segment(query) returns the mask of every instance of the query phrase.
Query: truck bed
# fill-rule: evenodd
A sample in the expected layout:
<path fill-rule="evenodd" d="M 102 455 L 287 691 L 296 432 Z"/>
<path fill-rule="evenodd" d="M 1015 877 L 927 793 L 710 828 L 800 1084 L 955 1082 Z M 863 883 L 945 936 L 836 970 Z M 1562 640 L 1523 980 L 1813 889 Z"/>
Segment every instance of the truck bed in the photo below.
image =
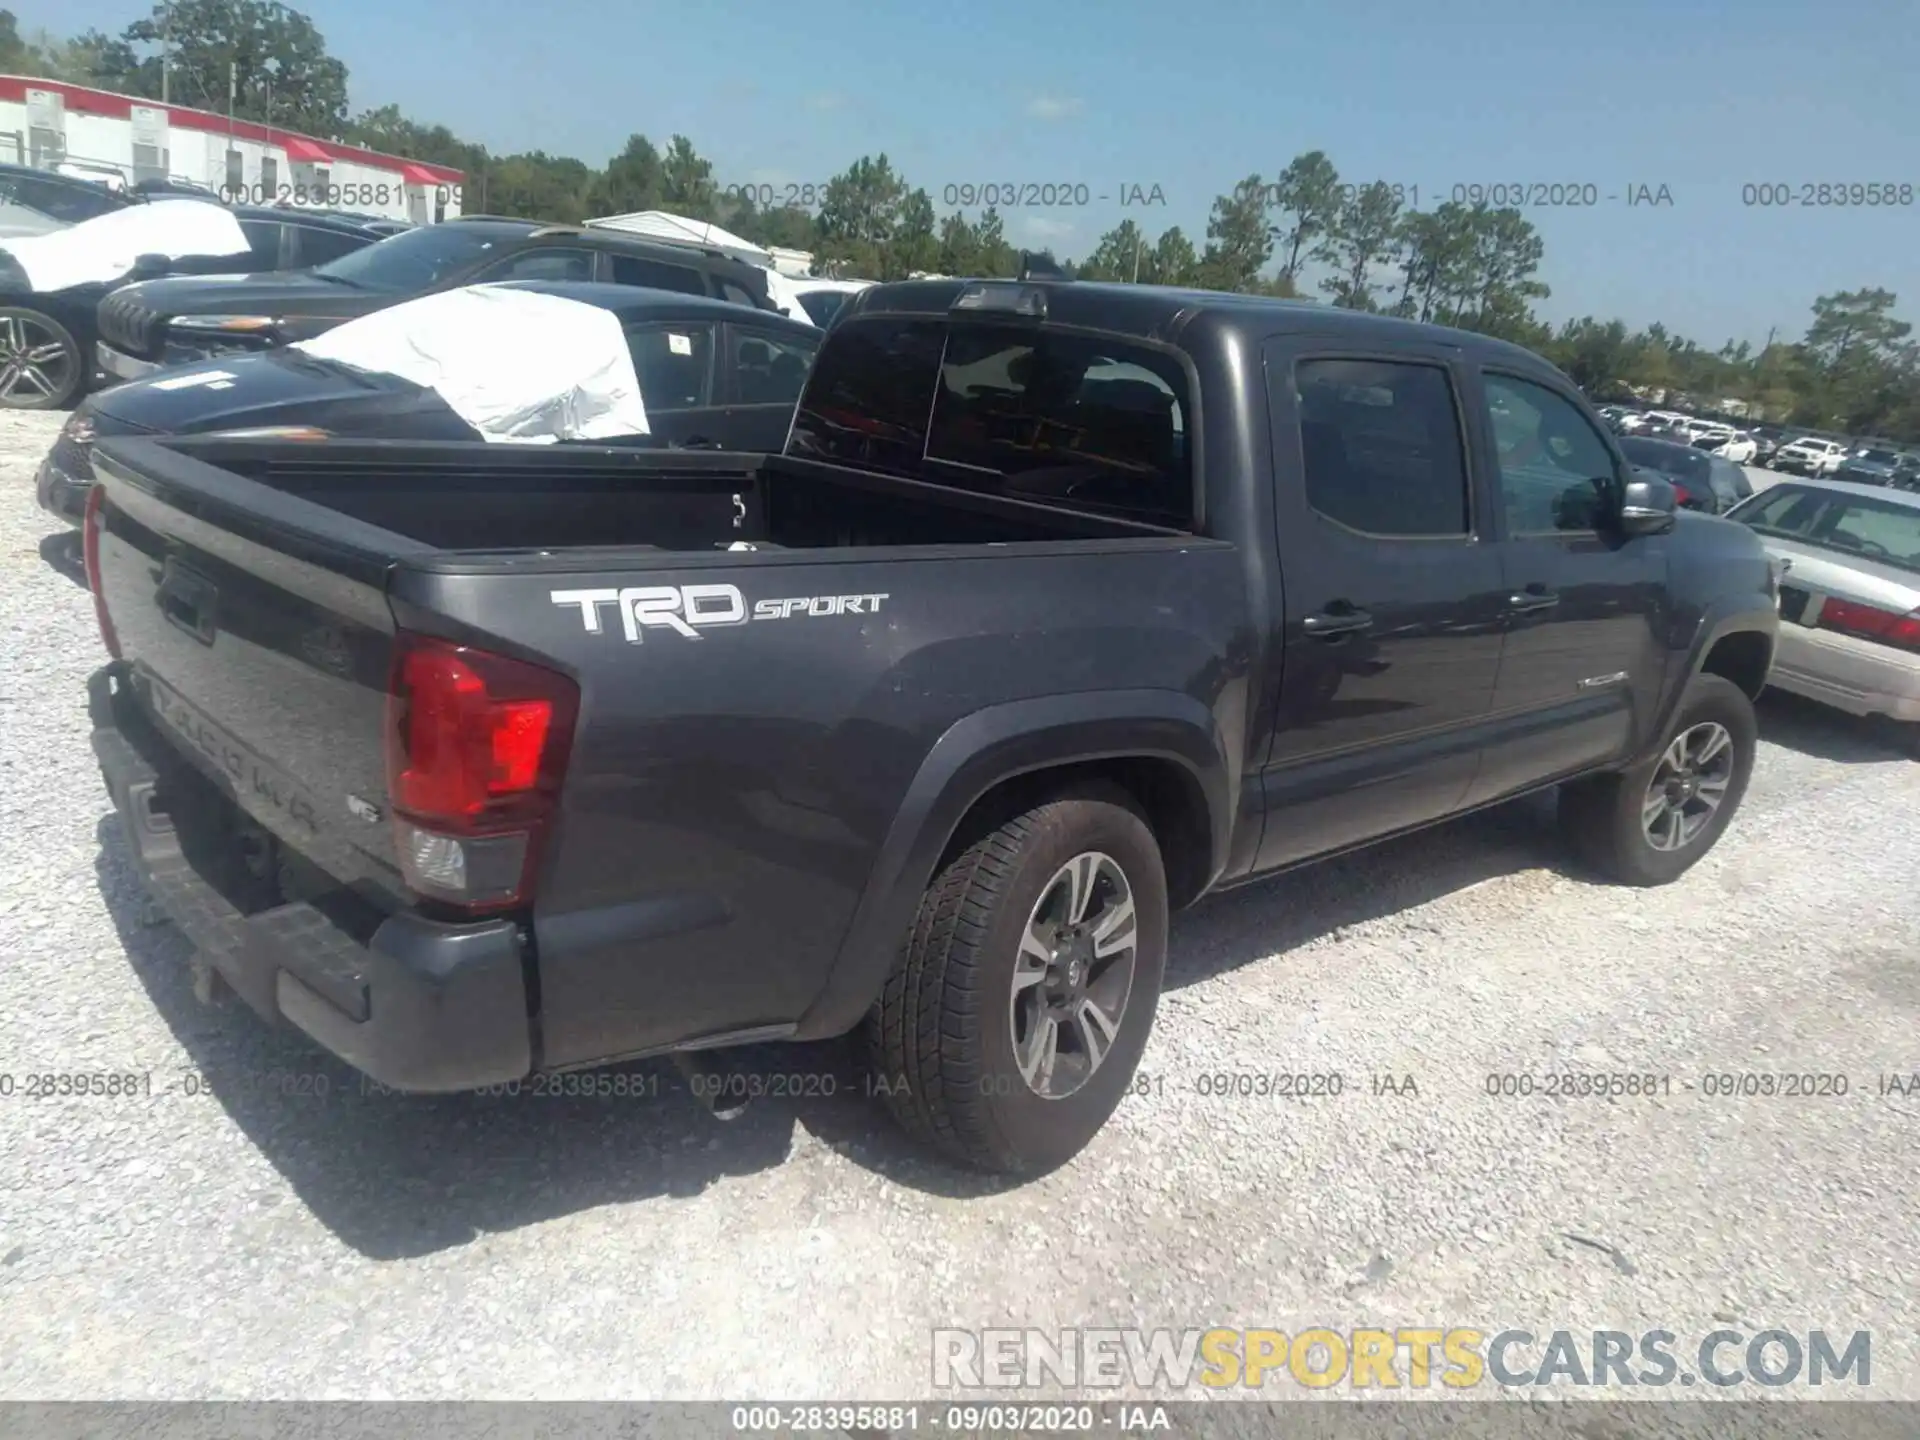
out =
<path fill-rule="evenodd" d="M 1251 636 L 1243 556 L 1229 543 L 1007 495 L 974 493 L 787 457 L 417 442 L 271 442 L 189 438 L 103 441 L 96 566 L 102 602 L 118 642 L 113 701 L 275 841 L 326 910 L 371 957 L 364 983 L 338 973 L 254 984 L 255 1002 L 291 1015 L 305 1030 L 378 1025 L 380 933 L 414 954 L 419 923 L 460 925 L 406 886 L 390 807 L 391 683 L 401 644 L 425 636 L 545 668 L 578 685 L 578 720 L 533 903 L 503 920 L 524 963 L 535 1066 L 557 1068 L 746 1033 L 832 1033 L 843 998 L 827 1001 L 862 895 L 889 889 L 888 868 L 905 862 L 893 834 L 943 734 L 1019 712 L 1024 735 L 1077 693 L 1110 695 L 1117 714 L 1182 716 L 1181 733 L 1219 733 L 1220 756 L 1241 754 Z M 738 615 L 688 626 L 630 624 L 629 597 L 698 594 Z M 378 1077 L 383 1041 L 322 1036 Z M 500 1078 L 466 1071 L 408 1079 L 439 1089 Z M 348 995 L 370 1019 L 337 1017 L 313 996 Z M 295 975 L 296 956 L 260 962 Z M 258 924 L 294 924 L 274 908 Z"/>

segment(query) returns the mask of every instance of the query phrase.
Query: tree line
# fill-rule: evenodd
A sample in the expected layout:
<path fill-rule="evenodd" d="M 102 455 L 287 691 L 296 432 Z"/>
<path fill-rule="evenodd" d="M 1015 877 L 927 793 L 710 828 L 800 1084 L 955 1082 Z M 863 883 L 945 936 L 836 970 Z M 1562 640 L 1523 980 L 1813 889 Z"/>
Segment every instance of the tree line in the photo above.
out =
<path fill-rule="evenodd" d="M 1203 235 L 1189 237 L 1177 224 L 1152 235 L 1130 218 L 1100 237 L 1084 257 L 1057 262 L 1079 278 L 1182 286 L 1301 299 L 1457 326 L 1519 343 L 1544 354 L 1595 397 L 1707 408 L 1732 398 L 1768 420 L 1920 442 L 1920 349 L 1890 290 L 1868 287 L 1816 298 L 1806 333 L 1755 349 L 1743 341 L 1710 349 L 1654 323 L 1640 330 L 1589 315 L 1553 327 L 1534 313 L 1551 292 L 1539 276 L 1546 248 L 1521 210 L 1451 201 L 1422 210 L 1396 185 L 1343 183 L 1331 157 L 1316 149 L 1298 156 L 1271 179 L 1251 173 L 1213 202 Z M 1011 278 L 1022 261 L 995 206 L 939 213 L 928 190 L 908 183 L 885 154 L 861 156 L 825 185 L 814 207 L 757 206 L 754 185 L 724 185 L 688 137 L 674 134 L 663 147 L 636 133 L 603 166 L 538 150 L 502 154 L 406 115 L 397 104 L 350 112 L 347 70 L 309 17 L 270 0 L 173 0 L 116 34 L 21 37 L 13 13 L 0 9 L 0 72 L 34 74 L 189 105 L 464 171 L 463 209 L 571 224 L 599 215 L 659 208 L 720 225 L 756 243 L 812 251 L 816 272 L 888 280 L 922 272 Z"/>

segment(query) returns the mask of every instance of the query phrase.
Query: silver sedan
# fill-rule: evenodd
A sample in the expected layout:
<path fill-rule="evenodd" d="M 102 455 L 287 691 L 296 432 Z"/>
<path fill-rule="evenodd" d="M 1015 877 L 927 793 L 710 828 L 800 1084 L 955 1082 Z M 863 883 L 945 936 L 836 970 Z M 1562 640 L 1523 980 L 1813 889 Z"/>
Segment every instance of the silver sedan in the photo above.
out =
<path fill-rule="evenodd" d="M 1728 517 L 1752 528 L 1783 571 L 1780 589 L 1781 622 L 1770 685 L 1815 699 L 1856 715 L 1880 715 L 1916 726 L 1910 735 L 1920 734 L 1920 494 L 1825 479 L 1795 478 L 1772 485 L 1732 510 Z"/>

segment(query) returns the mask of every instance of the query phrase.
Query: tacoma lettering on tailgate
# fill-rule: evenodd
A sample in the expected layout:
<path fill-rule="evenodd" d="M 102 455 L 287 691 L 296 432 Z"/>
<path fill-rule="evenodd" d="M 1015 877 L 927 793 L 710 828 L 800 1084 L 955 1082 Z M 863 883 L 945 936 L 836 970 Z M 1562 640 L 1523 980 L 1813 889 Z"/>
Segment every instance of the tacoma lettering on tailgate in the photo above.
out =
<path fill-rule="evenodd" d="M 702 629 L 735 626 L 757 621 L 812 617 L 876 614 L 888 595 L 884 593 L 777 598 L 754 601 L 750 609 L 740 589 L 730 584 L 697 584 L 693 585 L 557 590 L 550 593 L 554 605 L 578 607 L 587 634 L 602 634 L 602 606 L 615 606 L 627 642 L 641 644 L 645 628 L 664 628 L 690 639 L 700 639 Z"/>

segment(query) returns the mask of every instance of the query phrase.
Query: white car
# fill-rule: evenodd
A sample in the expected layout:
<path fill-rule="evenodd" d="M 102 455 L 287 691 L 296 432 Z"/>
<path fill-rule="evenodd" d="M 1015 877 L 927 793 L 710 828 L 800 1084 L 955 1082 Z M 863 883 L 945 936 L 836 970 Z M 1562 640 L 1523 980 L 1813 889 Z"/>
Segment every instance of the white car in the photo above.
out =
<path fill-rule="evenodd" d="M 850 296 L 876 283 L 869 280 L 842 280 L 815 278 L 788 278 L 787 289 L 794 294 L 805 313 L 794 318 L 809 319 L 824 329 Z"/>
<path fill-rule="evenodd" d="M 1780 447 L 1774 455 L 1771 468 L 1792 473 L 1799 473 L 1814 477 L 1830 476 L 1848 456 L 1848 447 L 1841 442 L 1805 436 Z"/>
<path fill-rule="evenodd" d="M 1750 434 L 1723 424 L 1697 423 L 1690 430 L 1691 443 L 1736 463 L 1744 464 L 1750 462 L 1758 451 L 1757 443 Z"/>
<path fill-rule="evenodd" d="M 1834 481 L 1784 481 L 1743 502 L 1728 517 L 1752 528 L 1782 573 L 1779 590 L 1780 623 L 1769 686 L 1811 698 L 1856 715 L 1879 715 L 1903 722 L 1907 740 L 1920 739 L 1920 495 Z"/>

